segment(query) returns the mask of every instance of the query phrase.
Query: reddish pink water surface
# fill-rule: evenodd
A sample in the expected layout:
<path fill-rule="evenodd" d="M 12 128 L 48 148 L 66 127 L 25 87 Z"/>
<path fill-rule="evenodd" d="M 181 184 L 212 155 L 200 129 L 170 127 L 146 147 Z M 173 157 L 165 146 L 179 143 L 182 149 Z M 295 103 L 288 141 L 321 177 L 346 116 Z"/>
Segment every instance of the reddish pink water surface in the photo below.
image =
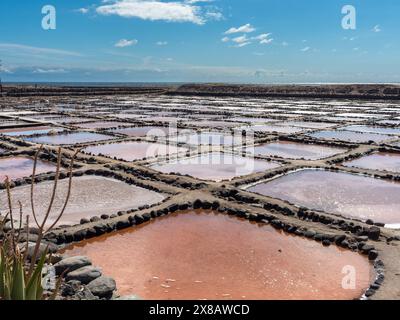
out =
<path fill-rule="evenodd" d="M 123 122 L 111 121 L 100 121 L 96 122 L 91 122 L 87 123 L 75 124 L 74 126 L 81 128 L 88 129 L 96 129 L 101 128 L 105 129 L 112 128 L 116 127 L 130 125 L 128 124 Z"/>
<path fill-rule="evenodd" d="M 283 141 L 278 142 L 262 144 L 257 146 L 253 148 L 248 149 L 249 152 L 257 155 L 266 156 L 277 156 L 285 158 L 296 159 L 300 159 L 315 160 L 329 157 L 347 151 L 344 149 L 331 147 L 319 145 L 305 144 L 292 142 Z"/>
<path fill-rule="evenodd" d="M 69 255 L 88 255 L 96 266 L 100 266 L 104 273 L 116 279 L 119 293 L 123 295 L 135 294 L 144 299 L 260 299 L 351 299 L 360 297 L 370 282 L 372 275 L 372 268 L 366 258 L 356 253 L 340 249 L 334 246 L 324 247 L 317 242 L 281 233 L 269 226 L 262 226 L 222 214 L 202 211 L 187 211 L 164 217 L 137 227 L 82 242 L 71 247 L 65 253 Z M 345 275 L 342 271 L 352 268 L 356 273 L 355 287 L 351 289 L 341 288 Z"/>
<path fill-rule="evenodd" d="M 115 143 L 93 146 L 88 147 L 82 150 L 98 155 L 101 154 L 107 156 L 120 158 L 127 161 L 131 161 L 159 156 L 173 155 L 178 153 L 187 151 L 187 149 L 158 143 L 140 142 L 125 142 L 121 143 Z"/>
<path fill-rule="evenodd" d="M 400 172 L 400 153 L 392 153 L 378 152 L 380 153 L 373 154 L 351 161 L 344 163 L 345 166 L 376 170 L 382 170 L 394 172 Z"/>
<path fill-rule="evenodd" d="M 236 177 L 243 176 L 276 168 L 280 166 L 280 164 L 275 162 L 270 162 L 224 153 L 213 152 L 213 153 L 206 154 L 190 158 L 186 158 L 170 161 L 166 163 L 162 163 L 153 165 L 152 168 L 163 173 L 179 173 L 183 175 L 189 175 L 198 179 L 215 181 L 230 180 Z"/>
<path fill-rule="evenodd" d="M 25 157 L 12 157 L 0 159 L 0 179 L 1 183 L 7 176 L 12 180 L 30 176 L 33 171 L 33 163 L 34 163 L 33 159 Z M 36 170 L 36 174 L 44 173 L 46 172 L 55 171 L 55 165 L 48 162 L 38 161 Z"/>
<path fill-rule="evenodd" d="M 400 183 L 372 178 L 370 177 L 340 172 L 333 172 L 308 169 L 288 174 L 265 183 L 260 183 L 249 188 L 248 191 L 255 192 L 264 195 L 285 200 L 297 205 L 326 212 L 338 214 L 353 218 L 364 220 L 370 219 L 390 225 L 396 225 L 400 223 L 400 217 L 399 213 L 400 203 Z"/>
<path fill-rule="evenodd" d="M 373 141 L 379 143 L 388 140 L 393 139 L 393 137 L 388 135 L 371 133 L 367 132 L 359 132 L 339 130 L 324 130 L 326 131 L 321 131 L 310 134 L 309 135 L 316 138 L 320 139 L 335 140 L 364 143 L 369 141 Z"/>
<path fill-rule="evenodd" d="M 110 130 L 110 132 L 122 134 L 131 137 L 152 136 L 152 137 L 157 136 L 163 137 L 168 135 L 169 133 L 169 128 L 167 127 L 147 126 L 143 126 L 145 127 L 136 127 L 130 128 L 116 129 Z"/>

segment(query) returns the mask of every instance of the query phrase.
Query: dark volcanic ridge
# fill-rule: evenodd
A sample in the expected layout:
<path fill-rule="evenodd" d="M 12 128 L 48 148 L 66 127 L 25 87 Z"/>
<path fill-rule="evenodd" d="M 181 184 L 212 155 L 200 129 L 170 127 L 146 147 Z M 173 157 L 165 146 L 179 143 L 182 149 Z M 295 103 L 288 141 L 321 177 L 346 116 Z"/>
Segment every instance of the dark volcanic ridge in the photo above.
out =
<path fill-rule="evenodd" d="M 44 84 L 36 85 L 7 85 L 3 87 L 3 95 L 16 97 L 29 96 L 61 96 L 65 95 L 72 96 L 97 95 L 137 94 L 156 93 L 164 93 L 172 95 L 223 96 L 242 96 L 265 97 L 297 97 L 320 98 L 344 98 L 367 99 L 400 99 L 400 84 L 316 84 L 302 85 L 298 84 L 286 85 L 262 85 L 240 84 L 211 84 L 185 84 L 180 86 L 175 84 L 157 84 L 129 85 L 125 84 L 109 86 L 105 85 L 84 85 L 80 86 L 70 85 L 48 85 Z"/>

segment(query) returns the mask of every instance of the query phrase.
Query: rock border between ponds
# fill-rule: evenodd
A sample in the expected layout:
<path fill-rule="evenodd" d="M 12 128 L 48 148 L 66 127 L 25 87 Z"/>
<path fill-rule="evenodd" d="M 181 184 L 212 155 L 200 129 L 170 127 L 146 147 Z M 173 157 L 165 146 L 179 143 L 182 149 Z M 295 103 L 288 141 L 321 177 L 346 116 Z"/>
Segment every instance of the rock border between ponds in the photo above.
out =
<path fill-rule="evenodd" d="M 102 272 L 100 268 L 93 266 L 91 260 L 85 256 L 59 256 L 56 262 L 52 266 L 53 269 L 56 276 L 62 279 L 59 295 L 61 296 L 60 299 L 73 300 L 110 300 L 114 298 L 117 289 L 115 280 L 102 274 Z"/>

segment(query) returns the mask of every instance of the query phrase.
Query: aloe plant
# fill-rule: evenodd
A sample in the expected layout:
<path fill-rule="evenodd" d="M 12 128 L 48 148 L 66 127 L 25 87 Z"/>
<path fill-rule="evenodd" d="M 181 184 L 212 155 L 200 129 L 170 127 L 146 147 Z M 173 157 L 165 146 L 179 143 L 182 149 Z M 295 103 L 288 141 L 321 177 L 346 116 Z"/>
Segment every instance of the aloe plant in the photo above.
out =
<path fill-rule="evenodd" d="M 59 147 L 56 174 L 51 199 L 43 220 L 39 223 L 35 210 L 33 202 L 36 167 L 39 154 L 42 150 L 44 146 L 41 146 L 35 155 L 33 169 L 31 188 L 31 204 L 33 217 L 35 222 L 38 227 L 38 235 L 29 264 L 27 260 L 29 237 L 27 237 L 24 254 L 18 245 L 22 227 L 22 206 L 19 202 L 20 209 L 19 220 L 19 227 L 15 227 L 13 217 L 13 212 L 10 183 L 7 176 L 5 181 L 9 211 L 0 221 L 0 300 L 40 300 L 44 298 L 43 294 L 42 277 L 43 269 L 47 258 L 48 248 L 42 253 L 38 262 L 36 262 L 39 255 L 39 248 L 46 233 L 50 232 L 61 218 L 66 208 L 71 193 L 72 179 L 72 171 L 75 157 L 79 150 L 77 150 L 71 159 L 69 170 L 69 186 L 64 204 L 54 223 L 50 227 L 46 228 L 46 223 L 51 213 L 58 183 L 62 156 L 61 148 Z M 10 218 L 11 230 L 4 232 L 4 226 L 7 218 Z M 29 235 L 29 216 L 26 217 L 26 234 Z M 59 278 L 56 289 L 51 298 L 55 297 L 61 281 Z"/>
<path fill-rule="evenodd" d="M 0 298 L 7 300 L 37 300 L 42 298 L 43 290 L 41 283 L 42 279 L 42 272 L 47 253 L 46 250 L 42 255 L 40 261 L 35 266 L 33 274 L 30 276 L 26 273 L 24 261 L 21 254 L 10 256 L 5 252 L 4 247 L 1 247 L 0 262 Z"/>

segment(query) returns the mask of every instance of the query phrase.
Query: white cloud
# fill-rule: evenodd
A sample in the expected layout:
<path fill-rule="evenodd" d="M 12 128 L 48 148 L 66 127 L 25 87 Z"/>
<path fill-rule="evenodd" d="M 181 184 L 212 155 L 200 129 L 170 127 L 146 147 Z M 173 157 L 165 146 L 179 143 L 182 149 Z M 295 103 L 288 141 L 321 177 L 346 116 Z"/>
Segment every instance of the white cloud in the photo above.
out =
<path fill-rule="evenodd" d="M 120 48 L 128 47 L 134 45 L 136 45 L 138 42 L 138 40 L 134 39 L 130 40 L 124 39 L 122 39 L 118 41 L 114 46 Z"/>
<path fill-rule="evenodd" d="M 200 7 L 196 6 L 189 2 L 182 2 L 178 1 L 172 2 L 164 2 L 160 0 L 112 0 L 107 2 L 107 4 L 100 6 L 96 9 L 97 13 L 104 15 L 116 15 L 127 18 L 140 18 L 140 19 L 153 21 L 158 20 L 162 20 L 170 22 L 191 22 L 197 24 L 205 24 L 205 19 L 201 14 Z"/>
<path fill-rule="evenodd" d="M 9 69 L 3 66 L 0 66 L 0 71 L 1 73 L 12 74 L 13 72 Z"/>
<path fill-rule="evenodd" d="M 218 21 L 223 20 L 224 18 L 223 14 L 221 12 L 213 11 L 209 11 L 205 13 L 205 15 L 208 19 Z"/>
<path fill-rule="evenodd" d="M 253 37 L 253 39 L 258 40 L 263 40 L 268 38 L 271 33 L 266 33 L 268 34 L 261 34 L 257 36 Z"/>
<path fill-rule="evenodd" d="M 236 43 L 235 47 L 243 47 L 248 45 L 251 44 L 256 41 L 260 44 L 270 44 L 274 39 L 268 37 L 272 34 L 270 33 L 265 33 L 252 37 L 248 37 L 246 33 L 240 36 L 231 39 L 228 37 L 224 37 L 220 40 L 223 42 L 227 42 L 231 41 L 235 43 Z M 246 25 L 241 27 L 234 30 L 231 29 L 224 33 L 228 33 L 230 34 L 235 33 L 237 32 L 232 32 L 240 29 L 249 31 L 251 29 L 247 29 L 250 25 Z"/>
<path fill-rule="evenodd" d="M 164 46 L 168 45 L 168 42 L 166 41 L 159 41 L 155 43 L 159 46 Z"/>
<path fill-rule="evenodd" d="M 260 41 L 260 44 L 267 44 L 271 43 L 274 39 L 270 38 L 272 39 L 264 39 Z"/>
<path fill-rule="evenodd" d="M 190 4 L 203 3 L 207 3 L 214 2 L 214 0 L 185 0 L 185 2 Z"/>
<path fill-rule="evenodd" d="M 89 9 L 87 8 L 80 8 L 76 10 L 78 12 L 82 14 L 85 14 L 89 12 Z"/>
<path fill-rule="evenodd" d="M 243 33 L 250 33 L 255 31 L 256 29 L 250 24 L 246 24 L 237 28 L 233 27 L 226 31 L 225 34 Z"/>
<path fill-rule="evenodd" d="M 244 36 L 240 36 L 232 39 L 233 42 L 237 43 L 241 44 L 239 43 L 249 42 L 249 40 L 246 35 L 242 35 Z"/>
<path fill-rule="evenodd" d="M 306 52 L 308 51 L 312 48 L 309 47 L 305 47 L 303 48 L 299 51 Z"/>
<path fill-rule="evenodd" d="M 37 47 L 23 45 L 19 44 L 5 43 L 0 43 L 0 52 L 3 51 L 21 52 L 27 54 L 48 54 L 52 55 L 71 56 L 83 56 L 79 53 L 70 51 L 56 49 Z"/>
<path fill-rule="evenodd" d="M 66 73 L 68 72 L 64 69 L 47 69 L 37 68 L 36 70 L 32 71 L 32 73 L 37 74 L 47 74 L 62 73 Z"/>
<path fill-rule="evenodd" d="M 272 33 L 267 33 L 265 34 L 261 34 L 258 36 L 252 38 L 252 40 L 256 40 L 259 41 L 260 44 L 267 44 L 271 43 L 274 39 L 270 38 L 268 38 L 271 34 Z"/>
<path fill-rule="evenodd" d="M 252 43 L 250 42 L 243 42 L 238 44 L 237 43 L 236 47 L 240 48 L 248 45 Z"/>
<path fill-rule="evenodd" d="M 381 28 L 380 25 L 375 25 L 373 29 L 371 30 L 376 33 L 381 32 Z"/>

